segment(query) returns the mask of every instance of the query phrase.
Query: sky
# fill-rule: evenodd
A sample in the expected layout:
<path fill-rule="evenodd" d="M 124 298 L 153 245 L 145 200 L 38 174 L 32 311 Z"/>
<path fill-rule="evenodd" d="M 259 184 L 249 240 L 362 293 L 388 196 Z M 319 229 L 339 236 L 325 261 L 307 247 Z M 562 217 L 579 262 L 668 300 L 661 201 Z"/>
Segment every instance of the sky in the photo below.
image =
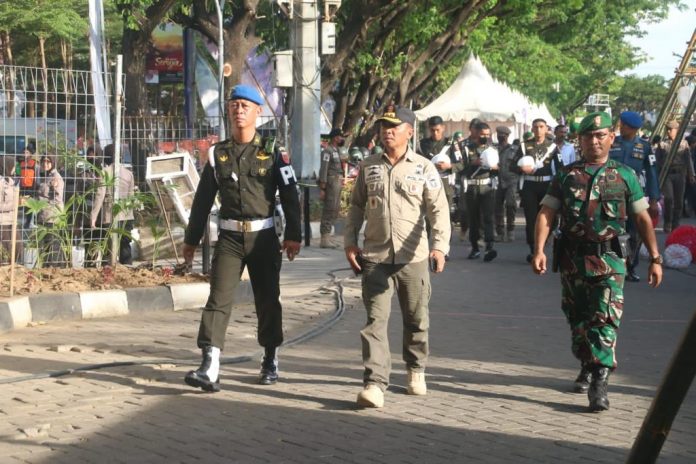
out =
<path fill-rule="evenodd" d="M 682 0 L 689 8 L 681 12 L 673 6 L 671 9 L 668 18 L 660 23 L 652 24 L 646 24 L 643 29 L 648 33 L 643 37 L 636 39 L 635 45 L 644 51 L 648 56 L 648 61 L 639 65 L 635 68 L 626 72 L 625 74 L 635 74 L 642 77 L 652 74 L 657 74 L 669 79 L 674 78 L 675 70 L 679 65 L 683 54 L 696 26 L 696 0 Z M 674 52 L 680 56 L 674 56 Z"/>

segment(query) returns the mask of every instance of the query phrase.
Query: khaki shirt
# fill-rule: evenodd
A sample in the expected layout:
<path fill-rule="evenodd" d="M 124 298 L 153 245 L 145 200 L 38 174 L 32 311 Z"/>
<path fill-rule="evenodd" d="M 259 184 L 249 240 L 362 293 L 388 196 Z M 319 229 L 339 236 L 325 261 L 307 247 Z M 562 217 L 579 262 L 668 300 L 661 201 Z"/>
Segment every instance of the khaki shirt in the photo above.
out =
<path fill-rule="evenodd" d="M 37 196 L 39 200 L 44 200 L 48 202 L 48 206 L 38 213 L 38 222 L 42 224 L 49 224 L 53 223 L 58 215 L 62 212 L 64 205 L 63 199 L 64 191 L 64 183 L 63 179 L 56 169 L 52 169 L 51 171 L 40 183 L 37 190 Z"/>
<path fill-rule="evenodd" d="M 337 148 L 333 146 L 330 146 L 322 151 L 322 156 L 320 168 L 319 179 L 320 182 L 327 182 L 329 177 L 336 176 L 343 176 L 343 171 L 339 153 Z"/>
<path fill-rule="evenodd" d="M 91 212 L 91 220 L 94 224 L 97 220 L 101 211 L 102 224 L 110 224 L 114 221 L 112 210 L 114 206 L 114 201 L 110 187 L 106 187 L 102 182 L 97 189 Z M 119 201 L 134 196 L 134 177 L 131 171 L 123 166 L 120 166 L 118 182 L 119 182 Z M 117 214 L 116 221 L 134 220 L 134 214 L 132 209 L 124 209 Z M 104 172 L 109 178 L 113 179 L 114 175 L 114 164 L 104 167 Z M 121 203 L 123 207 L 126 203 Z"/>
<path fill-rule="evenodd" d="M 425 228 L 426 216 L 431 226 L 432 249 L 448 254 L 451 230 L 449 209 L 441 179 L 434 165 L 425 158 L 409 149 L 393 167 L 386 154 L 372 156 L 362 162 L 360 172 L 353 188 L 345 232 L 344 243 L 346 247 L 358 245 L 358 236 L 364 220 L 367 221 L 364 233 L 363 257 L 370 262 L 397 264 L 404 264 L 423 261 L 429 256 L 428 239 Z"/>

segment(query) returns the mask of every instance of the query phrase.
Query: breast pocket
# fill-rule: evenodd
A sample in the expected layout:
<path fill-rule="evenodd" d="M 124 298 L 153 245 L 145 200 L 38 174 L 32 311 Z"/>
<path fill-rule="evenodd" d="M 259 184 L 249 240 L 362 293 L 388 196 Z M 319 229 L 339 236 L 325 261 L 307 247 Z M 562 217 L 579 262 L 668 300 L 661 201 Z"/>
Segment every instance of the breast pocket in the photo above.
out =
<path fill-rule="evenodd" d="M 627 216 L 625 200 L 622 193 L 619 192 L 605 193 L 600 194 L 600 201 L 602 208 L 602 213 L 605 219 L 610 220 L 614 220 L 625 221 Z"/>
<path fill-rule="evenodd" d="M 249 174 L 253 177 L 261 177 L 272 176 L 273 163 L 273 159 L 269 157 L 268 159 L 260 159 L 258 158 L 254 159 L 251 165 Z"/>
<path fill-rule="evenodd" d="M 369 218 L 384 218 L 386 215 L 386 206 L 384 194 L 385 186 L 383 182 L 377 181 L 367 182 L 367 193 L 366 216 Z"/>

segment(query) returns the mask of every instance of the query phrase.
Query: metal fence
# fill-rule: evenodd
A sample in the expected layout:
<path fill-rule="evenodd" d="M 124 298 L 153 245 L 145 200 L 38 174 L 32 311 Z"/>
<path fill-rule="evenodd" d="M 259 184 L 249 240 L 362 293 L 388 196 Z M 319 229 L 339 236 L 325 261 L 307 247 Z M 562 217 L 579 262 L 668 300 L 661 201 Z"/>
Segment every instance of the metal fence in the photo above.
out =
<path fill-rule="evenodd" d="M 47 69 L 2 65 L 0 71 L 0 265 L 10 262 L 13 223 L 17 225 L 15 261 L 28 267 L 51 266 L 100 266 L 109 256 L 109 235 L 116 233 L 122 238 L 121 248 L 133 249 L 136 258 L 154 263 L 155 259 L 171 256 L 183 234 L 181 221 L 173 211 L 161 207 L 156 192 L 150 192 L 146 180 L 148 157 L 185 151 L 191 155 L 198 169 L 205 162 L 209 147 L 218 141 L 218 119 L 203 118 L 187 123 L 183 116 L 167 116 L 123 117 L 121 134 L 121 164 L 134 175 L 135 193 L 109 204 L 109 195 L 114 189 L 113 174 L 105 170 L 102 148 L 98 142 L 91 71 Z M 134 221 L 106 222 L 104 214 L 108 210 L 134 210 Z M 259 129 L 262 134 L 277 130 L 274 119 L 264 121 Z M 12 203 L 13 185 L 19 188 L 19 206 L 15 215 Z M 107 100 L 112 101 L 113 79 L 105 74 Z M 47 171 L 43 162 L 47 157 L 56 171 Z M 138 240 L 129 246 L 130 237 Z"/>

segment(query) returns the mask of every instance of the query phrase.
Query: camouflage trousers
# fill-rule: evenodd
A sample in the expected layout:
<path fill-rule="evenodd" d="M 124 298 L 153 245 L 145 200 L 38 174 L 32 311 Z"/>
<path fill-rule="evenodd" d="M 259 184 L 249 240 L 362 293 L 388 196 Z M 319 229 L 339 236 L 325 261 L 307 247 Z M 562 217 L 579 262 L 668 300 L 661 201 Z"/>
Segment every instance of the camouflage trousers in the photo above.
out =
<path fill-rule="evenodd" d="M 623 310 L 623 288 L 626 269 L 625 262 L 613 253 L 606 253 L 601 256 L 583 256 L 561 260 L 562 308 L 571 329 L 571 345 L 574 356 L 580 360 L 583 365 L 600 365 L 613 369 L 617 366 L 615 350 L 619 325 Z"/>

